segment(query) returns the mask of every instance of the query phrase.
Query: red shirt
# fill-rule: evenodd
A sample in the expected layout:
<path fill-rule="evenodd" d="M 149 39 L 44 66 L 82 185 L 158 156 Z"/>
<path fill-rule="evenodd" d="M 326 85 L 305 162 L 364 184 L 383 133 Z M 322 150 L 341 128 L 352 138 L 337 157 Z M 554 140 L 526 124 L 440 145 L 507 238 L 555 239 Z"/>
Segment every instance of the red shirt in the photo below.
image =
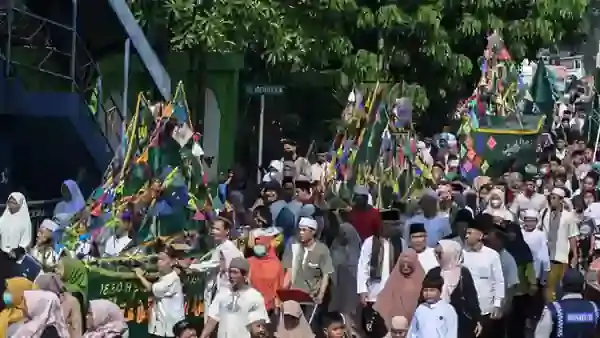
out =
<path fill-rule="evenodd" d="M 368 209 L 362 210 L 353 209 L 350 215 L 350 220 L 352 225 L 354 226 L 362 241 L 369 237 L 379 233 L 381 226 L 382 221 L 381 216 L 378 210 L 374 208 L 370 207 Z"/>

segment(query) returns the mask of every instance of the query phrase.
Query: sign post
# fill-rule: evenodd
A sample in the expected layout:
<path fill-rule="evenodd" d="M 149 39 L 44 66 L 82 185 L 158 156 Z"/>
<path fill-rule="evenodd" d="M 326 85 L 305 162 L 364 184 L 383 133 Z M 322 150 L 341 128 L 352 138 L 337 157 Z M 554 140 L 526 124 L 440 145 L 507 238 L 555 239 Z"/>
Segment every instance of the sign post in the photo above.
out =
<path fill-rule="evenodd" d="M 265 103 L 265 96 L 268 95 L 274 96 L 278 95 L 282 95 L 284 93 L 285 87 L 280 85 L 247 85 L 246 90 L 247 94 L 254 96 L 260 96 L 260 114 L 259 123 L 258 156 L 258 165 L 259 169 L 263 163 L 264 125 Z M 261 173 L 260 168 L 257 172 L 257 183 L 261 184 Z"/>

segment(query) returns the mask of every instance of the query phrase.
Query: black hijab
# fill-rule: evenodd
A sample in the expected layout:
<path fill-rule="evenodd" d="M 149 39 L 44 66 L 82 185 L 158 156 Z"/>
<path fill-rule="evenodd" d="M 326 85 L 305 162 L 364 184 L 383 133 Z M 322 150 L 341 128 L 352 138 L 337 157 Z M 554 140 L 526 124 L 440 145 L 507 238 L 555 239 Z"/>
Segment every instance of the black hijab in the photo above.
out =
<path fill-rule="evenodd" d="M 525 241 L 522 234 L 520 225 L 516 222 L 506 221 L 500 226 L 506 230 L 505 249 L 512 255 L 516 262 L 518 266 L 522 266 L 533 262 L 533 256 L 529 247 Z"/>

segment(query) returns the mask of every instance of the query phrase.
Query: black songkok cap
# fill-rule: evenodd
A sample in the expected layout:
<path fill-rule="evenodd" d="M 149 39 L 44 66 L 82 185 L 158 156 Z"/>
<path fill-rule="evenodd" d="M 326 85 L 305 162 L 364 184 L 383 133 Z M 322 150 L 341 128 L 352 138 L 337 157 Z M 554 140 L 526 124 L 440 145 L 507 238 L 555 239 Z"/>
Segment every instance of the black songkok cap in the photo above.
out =
<path fill-rule="evenodd" d="M 422 233 L 426 233 L 425 226 L 423 223 L 414 223 L 410 225 L 410 227 L 409 234 Z"/>
<path fill-rule="evenodd" d="M 384 210 L 380 211 L 382 221 L 398 221 L 400 218 L 400 214 L 398 210 L 394 209 L 389 209 L 391 210 Z"/>

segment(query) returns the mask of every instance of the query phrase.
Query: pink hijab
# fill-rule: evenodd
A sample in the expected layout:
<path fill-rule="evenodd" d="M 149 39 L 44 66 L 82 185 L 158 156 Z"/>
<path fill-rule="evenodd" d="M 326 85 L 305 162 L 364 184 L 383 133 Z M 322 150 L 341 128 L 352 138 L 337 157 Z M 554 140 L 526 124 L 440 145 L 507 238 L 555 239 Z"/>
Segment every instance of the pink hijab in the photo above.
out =
<path fill-rule="evenodd" d="M 373 307 L 381 316 L 384 320 L 388 329 L 392 327 L 392 318 L 396 316 L 402 316 L 406 318 L 410 321 L 417 307 L 419 298 L 421 294 L 422 283 L 425 276 L 425 272 L 418 259 L 418 255 L 414 249 L 406 249 L 400 255 L 383 288 L 379 294 Z M 414 270 L 410 275 L 403 275 L 400 270 L 405 263 Z"/>
<path fill-rule="evenodd" d="M 52 292 L 40 290 L 29 290 L 24 292 L 24 298 L 27 305 L 27 314 L 28 320 L 22 325 L 18 329 L 12 337 L 17 338 L 40 338 L 47 327 L 54 326 L 58 333 L 59 337 L 64 338 L 69 338 L 69 332 L 62 313 L 59 298 Z"/>
<path fill-rule="evenodd" d="M 450 302 L 450 296 L 459 283 L 461 275 L 461 269 L 463 258 L 462 248 L 460 244 L 453 240 L 440 240 L 438 243 L 442 250 L 440 265 L 441 267 L 441 274 L 444 280 L 444 284 L 442 290 L 442 299 Z"/>
<path fill-rule="evenodd" d="M 88 323 L 88 329 L 82 338 L 109 338 L 122 336 L 128 329 L 126 321 L 120 308 L 114 303 L 108 300 L 101 299 L 90 301 L 89 310 L 92 315 L 91 323 Z"/>

